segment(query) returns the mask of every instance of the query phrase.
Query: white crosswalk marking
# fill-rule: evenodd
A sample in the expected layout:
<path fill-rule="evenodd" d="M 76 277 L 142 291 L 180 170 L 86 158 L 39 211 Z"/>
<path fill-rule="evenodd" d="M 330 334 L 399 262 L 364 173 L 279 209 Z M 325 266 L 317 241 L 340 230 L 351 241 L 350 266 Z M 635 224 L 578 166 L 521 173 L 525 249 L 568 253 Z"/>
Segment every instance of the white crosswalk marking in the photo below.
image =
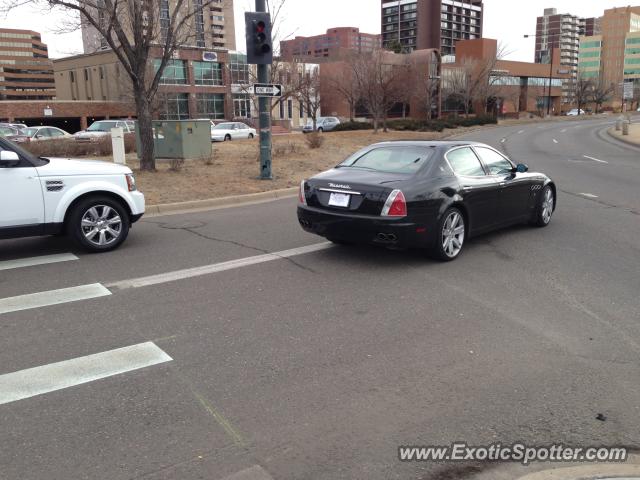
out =
<path fill-rule="evenodd" d="M 133 279 L 120 281 L 107 284 L 108 287 L 114 289 L 122 289 L 137 288 L 171 282 L 175 281 L 234 269 L 295 256 L 301 255 L 331 248 L 334 244 L 327 242 L 277 252 L 238 259 L 220 263 L 170 272 Z"/>
<path fill-rule="evenodd" d="M 28 258 L 4 261 L 0 261 L 0 271 L 27 267 L 48 264 L 69 261 L 78 260 L 78 256 L 68 253 L 59 254 L 40 256 Z"/>
<path fill-rule="evenodd" d="M 92 284 L 22 295 L 0 299 L 0 314 L 1 314 L 60 304 L 111 295 L 111 292 L 100 283 Z"/>
<path fill-rule="evenodd" d="M 162 363 L 172 361 L 172 358 L 152 342 L 139 344 L 42 366 L 0 375 L 0 405 L 67 388 Z"/>

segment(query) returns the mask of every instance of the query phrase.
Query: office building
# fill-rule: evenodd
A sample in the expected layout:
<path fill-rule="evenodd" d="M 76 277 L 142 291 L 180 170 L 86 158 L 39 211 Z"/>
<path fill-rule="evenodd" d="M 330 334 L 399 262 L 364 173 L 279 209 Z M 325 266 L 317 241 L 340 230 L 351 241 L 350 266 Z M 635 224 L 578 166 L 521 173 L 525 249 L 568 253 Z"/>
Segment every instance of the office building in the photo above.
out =
<path fill-rule="evenodd" d="M 536 30 L 535 63 L 549 63 L 550 52 L 558 48 L 560 52 L 560 63 L 572 76 L 563 83 L 563 103 L 570 103 L 572 99 L 572 91 L 578 68 L 578 54 L 581 36 L 598 34 L 600 29 L 600 18 L 583 18 L 567 13 L 559 15 L 556 8 L 548 8 L 544 10 L 544 15 L 537 18 Z"/>
<path fill-rule="evenodd" d="M 203 7 L 202 0 L 195 0 L 188 5 L 199 9 L 189 23 L 190 29 L 183 34 L 185 47 L 196 47 L 216 50 L 220 49 L 229 50 L 236 50 L 235 33 L 235 26 L 233 0 L 214 0 Z M 109 49 L 107 42 L 92 25 L 83 20 L 81 27 L 84 53 L 91 53 Z M 164 35 L 163 31 L 173 11 L 174 0 L 156 0 L 159 5 L 158 28 L 156 34 L 158 43 L 162 41 Z M 127 22 L 121 20 L 125 27 Z"/>
<path fill-rule="evenodd" d="M 52 64 L 48 57 L 47 45 L 42 42 L 40 33 L 28 30 L 5 29 L 0 30 L 0 100 L 41 100 L 54 99 L 56 95 Z"/>
<path fill-rule="evenodd" d="M 458 41 L 481 38 L 483 31 L 483 0 L 467 0 L 463 1 L 449 0 L 382 0 L 381 5 L 382 9 L 381 13 L 382 41 L 385 48 L 400 49 L 404 52 L 425 49 L 439 49 L 443 56 L 455 55 L 455 46 Z"/>
<path fill-rule="evenodd" d="M 334 57 L 340 54 L 340 51 L 345 50 L 364 52 L 370 51 L 381 47 L 381 36 L 376 34 L 361 33 L 358 28 L 351 27 L 329 28 L 325 34 L 308 37 L 297 36 L 293 39 L 280 42 L 280 54 L 282 59 L 286 61 L 290 61 L 294 59 L 312 59 Z"/>
<path fill-rule="evenodd" d="M 611 85 L 615 86 L 615 92 L 611 103 L 615 106 L 621 104 L 623 99 L 623 83 L 632 83 L 635 89 L 640 88 L 640 6 L 634 7 L 620 7 L 606 10 L 601 21 L 601 31 L 600 35 L 580 37 L 579 66 L 579 72 L 582 76 L 593 79 L 606 86 Z"/>

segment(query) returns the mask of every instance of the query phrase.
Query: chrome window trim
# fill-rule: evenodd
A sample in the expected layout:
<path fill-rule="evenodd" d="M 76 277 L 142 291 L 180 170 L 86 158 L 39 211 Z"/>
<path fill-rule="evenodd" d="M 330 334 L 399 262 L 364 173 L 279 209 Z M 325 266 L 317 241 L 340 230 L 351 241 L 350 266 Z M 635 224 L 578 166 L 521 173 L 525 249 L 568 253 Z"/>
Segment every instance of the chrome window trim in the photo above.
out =
<path fill-rule="evenodd" d="M 490 150 L 496 153 L 507 161 L 511 166 L 514 170 L 516 167 L 510 159 L 506 156 L 494 148 L 490 146 L 486 145 L 473 145 L 472 147 L 484 168 L 488 171 L 487 175 L 492 177 L 505 175 L 505 173 L 500 173 L 494 174 L 490 172 L 489 167 L 482 159 L 480 155 L 476 150 L 476 148 L 485 148 Z"/>
<path fill-rule="evenodd" d="M 318 190 L 327 192 L 336 193 L 348 194 L 357 195 L 362 195 L 362 193 L 360 192 L 348 190 L 343 190 L 327 188 L 318 188 Z"/>

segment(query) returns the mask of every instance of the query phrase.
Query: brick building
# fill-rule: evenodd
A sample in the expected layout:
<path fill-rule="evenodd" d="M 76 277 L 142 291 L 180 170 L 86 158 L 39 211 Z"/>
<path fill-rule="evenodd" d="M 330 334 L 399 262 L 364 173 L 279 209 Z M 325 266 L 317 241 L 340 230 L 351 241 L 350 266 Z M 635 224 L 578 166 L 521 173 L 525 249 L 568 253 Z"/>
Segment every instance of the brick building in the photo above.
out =
<path fill-rule="evenodd" d="M 443 56 L 456 54 L 456 43 L 460 40 L 481 38 L 483 33 L 483 0 L 381 0 L 381 28 L 383 45 L 388 48 L 399 44 L 404 51 L 428 49 L 439 49 Z"/>
<path fill-rule="evenodd" d="M 280 42 L 280 55 L 283 60 L 288 61 L 295 59 L 311 59 L 333 57 L 338 56 L 341 50 L 351 50 L 361 52 L 372 51 L 373 49 L 381 47 L 381 35 L 373 34 L 361 33 L 358 28 L 351 27 L 329 28 L 325 34 L 308 37 L 304 37 L 298 36 L 293 39 Z"/>
<path fill-rule="evenodd" d="M 551 49 L 559 49 L 560 63 L 571 71 L 571 77 L 563 83 L 563 103 L 571 103 L 573 99 L 572 91 L 573 83 L 577 77 L 579 42 L 580 36 L 598 34 L 600 29 L 600 18 L 583 18 L 567 13 L 559 14 L 555 8 L 544 9 L 544 15 L 537 18 L 536 28 L 535 63 L 549 63 Z"/>
<path fill-rule="evenodd" d="M 612 99 L 609 103 L 614 107 L 619 107 L 623 102 L 623 83 L 632 83 L 636 92 L 640 87 L 640 6 L 634 7 L 620 7 L 606 10 L 601 21 L 601 35 L 586 36 L 580 37 L 579 67 L 580 74 L 595 81 L 600 81 L 604 86 L 611 85 L 615 86 L 615 92 Z"/>
<path fill-rule="evenodd" d="M 0 33 L 0 100 L 18 100 L 22 99 L 41 100 L 54 99 L 56 96 L 52 64 L 48 57 L 47 45 L 42 42 L 40 33 L 28 30 L 7 29 L 1 28 Z"/>

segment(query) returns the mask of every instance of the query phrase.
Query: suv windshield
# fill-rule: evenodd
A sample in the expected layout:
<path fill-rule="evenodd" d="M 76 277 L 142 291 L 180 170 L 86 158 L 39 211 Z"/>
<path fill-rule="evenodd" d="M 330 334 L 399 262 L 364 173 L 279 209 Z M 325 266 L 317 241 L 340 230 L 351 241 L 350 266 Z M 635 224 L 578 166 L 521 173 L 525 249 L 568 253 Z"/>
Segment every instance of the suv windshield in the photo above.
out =
<path fill-rule="evenodd" d="M 337 168 L 359 168 L 381 172 L 394 173 L 411 174 L 417 172 L 422 166 L 426 165 L 432 154 L 432 151 L 423 147 L 415 146 L 389 146 L 387 147 L 381 147 L 370 150 L 359 156 L 356 155 L 349 158 L 337 166 Z"/>
<path fill-rule="evenodd" d="M 117 123 L 118 122 L 106 121 L 97 121 L 99 122 L 94 122 L 87 130 L 87 131 L 98 132 L 110 132 L 111 128 L 115 128 Z"/>

